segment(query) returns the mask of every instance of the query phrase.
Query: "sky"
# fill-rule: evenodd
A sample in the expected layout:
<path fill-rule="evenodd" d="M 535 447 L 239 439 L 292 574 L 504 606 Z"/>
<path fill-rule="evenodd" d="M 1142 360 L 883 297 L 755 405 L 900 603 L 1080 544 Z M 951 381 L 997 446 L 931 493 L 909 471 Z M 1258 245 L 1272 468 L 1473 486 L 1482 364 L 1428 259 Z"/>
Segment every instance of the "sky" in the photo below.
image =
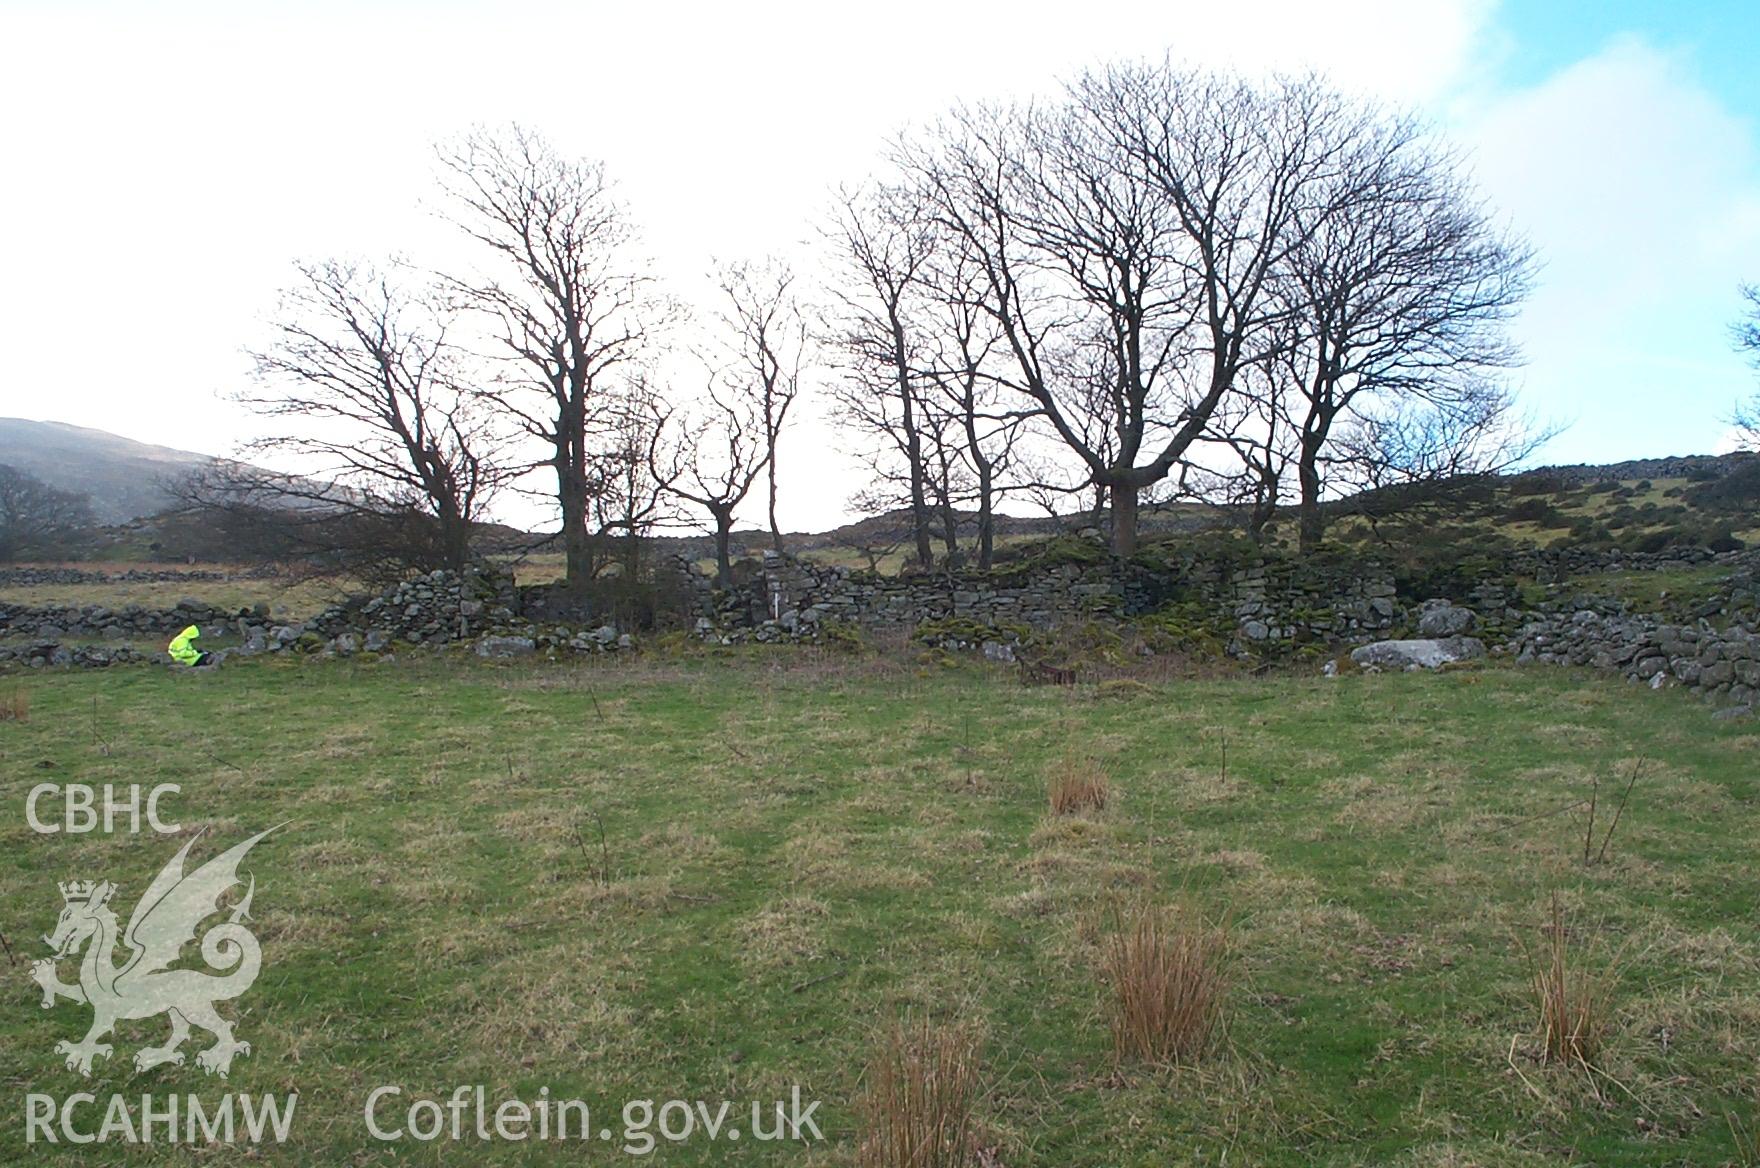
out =
<path fill-rule="evenodd" d="M 1332 0 L 1153 0 L 1143 3 L 633 4 L 368 0 L 217 4 L 0 1 L 0 415 L 64 421 L 204 453 L 231 454 L 260 424 L 227 397 L 248 384 L 251 360 L 296 259 L 400 253 L 444 267 L 460 244 L 435 215 L 433 143 L 477 125 L 521 121 L 567 152 L 603 160 L 641 227 L 655 273 L 684 299 L 706 305 L 710 263 L 779 254 L 806 265 L 833 187 L 865 178 L 886 138 L 959 102 L 1053 92 L 1061 78 L 1105 59 L 1162 55 L 1251 73 L 1316 68 L 1342 87 L 1418 109 L 1463 147 L 1486 199 L 1538 249 L 1539 284 L 1514 327 L 1528 360 L 1513 378 L 1527 412 L 1562 431 L 1538 456 L 1545 462 L 1599 461 L 1720 449 L 1730 408 L 1760 385 L 1727 339 L 1741 281 L 1760 281 L 1760 78 L 1747 57 L 1760 41 L 1760 5 L 1751 0 Z M 863 476 L 818 408 L 810 407 L 782 448 L 782 523 L 814 531 L 839 523 Z M 543 517 L 513 504 L 502 517 L 536 523 Z"/>

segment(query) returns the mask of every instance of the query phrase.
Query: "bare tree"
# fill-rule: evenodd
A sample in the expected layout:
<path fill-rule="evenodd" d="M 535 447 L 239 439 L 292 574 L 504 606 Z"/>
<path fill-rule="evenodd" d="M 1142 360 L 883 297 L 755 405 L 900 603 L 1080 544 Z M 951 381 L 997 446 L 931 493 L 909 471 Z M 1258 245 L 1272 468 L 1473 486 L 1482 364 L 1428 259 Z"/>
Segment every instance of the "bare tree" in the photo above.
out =
<path fill-rule="evenodd" d="M 579 586 L 593 575 L 592 488 L 607 475 L 600 462 L 618 460 L 621 373 L 641 356 L 668 312 L 631 255 L 634 232 L 623 206 L 613 194 L 600 163 L 565 158 L 534 133 L 515 126 L 500 132 L 478 130 L 439 151 L 451 221 L 483 247 L 486 261 L 479 276 L 450 278 L 450 288 L 485 320 L 503 371 L 481 393 L 546 451 L 538 466 L 549 466 L 555 473 L 568 583 Z"/>
<path fill-rule="evenodd" d="M 840 194 L 828 234 L 838 271 L 833 293 L 839 305 L 830 327 L 830 342 L 845 355 L 845 379 L 831 391 L 847 425 L 877 437 L 885 447 L 882 456 L 896 455 L 902 462 L 916 564 L 927 568 L 932 559 L 923 429 L 923 390 L 915 374 L 922 363 L 911 314 L 919 274 L 934 250 L 934 233 L 910 191 L 900 186 L 877 186 Z M 885 479 L 884 462 L 876 461 L 875 470 Z"/>
<path fill-rule="evenodd" d="M 647 375 L 641 373 L 616 395 L 600 454 L 591 464 L 593 475 L 588 485 L 589 515 L 589 578 L 597 578 L 612 569 L 631 582 L 642 576 L 644 542 L 654 529 L 674 518 L 670 497 L 654 474 L 652 453 L 658 440 L 665 407 Z"/>
<path fill-rule="evenodd" d="M 1753 363 L 1760 369 L 1760 285 L 1743 285 L 1740 292 L 1748 304 L 1743 315 L 1731 326 L 1732 336 L 1738 351 L 1745 352 Z M 1744 406 L 1737 408 L 1731 419 L 1737 430 L 1738 440 L 1744 449 L 1760 452 L 1760 392 Z"/>
<path fill-rule="evenodd" d="M 286 474 L 239 462 L 218 461 L 162 484 L 177 505 L 158 521 L 164 547 L 202 558 L 281 562 L 296 570 L 320 575 L 338 573 L 372 585 L 390 584 L 410 574 L 454 564 L 433 515 L 413 501 L 366 494 L 321 478 Z"/>
<path fill-rule="evenodd" d="M 1238 80 L 1160 67 L 1117 66 L 1079 78 L 1062 102 L 1048 107 L 963 110 L 927 142 L 902 146 L 896 158 L 925 192 L 937 220 L 972 256 L 986 282 L 984 301 L 1012 359 L 1007 383 L 1028 397 L 1110 500 L 1113 552 L 1128 555 L 1136 548 L 1139 494 L 1167 478 L 1207 432 L 1242 369 L 1265 357 L 1278 311 L 1266 283 L 1295 241 L 1297 194 L 1324 169 L 1326 141 L 1314 128 L 1332 116 L 1337 99 L 1312 83 L 1280 83 L 1262 91 Z"/>
<path fill-rule="evenodd" d="M 1208 472 L 1203 493 L 1211 500 L 1244 516 L 1244 524 L 1250 538 L 1258 543 L 1281 506 L 1287 473 L 1299 456 L 1298 429 L 1290 420 L 1284 387 L 1273 374 L 1275 359 L 1248 367 L 1241 374 L 1245 390 L 1219 412 L 1214 426 L 1218 439 L 1232 450 L 1240 463 L 1239 473 Z"/>
<path fill-rule="evenodd" d="M 1380 406 L 1385 417 L 1428 417 L 1425 444 L 1451 430 L 1449 420 L 1476 428 L 1487 420 L 1486 376 L 1520 360 L 1503 327 L 1529 289 L 1533 263 L 1531 248 L 1497 229 L 1463 177 L 1458 157 L 1427 143 L 1419 123 L 1362 105 L 1318 129 L 1334 137 L 1334 165 L 1321 180 L 1308 184 L 1297 204 L 1298 238 L 1276 275 L 1277 296 L 1287 311 L 1291 340 L 1268 359 L 1295 432 L 1300 547 L 1310 551 L 1323 537 L 1321 498 L 1334 426 L 1369 399 L 1412 399 L 1412 412 L 1393 401 Z M 1475 443 L 1444 442 L 1448 461 L 1477 448 Z M 1367 452 L 1359 443 L 1349 454 L 1355 463 Z M 1369 432 L 1386 426 L 1385 420 L 1370 420 Z"/>
<path fill-rule="evenodd" d="M 850 500 L 849 507 L 862 518 L 840 529 L 835 543 L 862 556 L 867 572 L 878 573 L 882 562 L 905 543 L 906 539 L 888 520 L 889 500 L 870 491 L 861 491 Z"/>
<path fill-rule="evenodd" d="M 790 408 L 798 396 L 808 337 L 804 316 L 794 292 L 794 274 L 785 264 L 772 260 L 759 264 L 736 263 L 721 270 L 719 284 L 727 302 L 722 320 L 732 337 L 733 365 L 758 405 L 765 451 L 764 462 L 767 491 L 767 516 L 774 549 L 779 553 L 785 549 L 777 517 L 777 446 Z"/>
<path fill-rule="evenodd" d="M 460 383 L 460 354 L 449 341 L 450 317 L 429 292 L 409 284 L 406 270 L 331 260 L 297 266 L 299 280 L 283 293 L 270 344 L 256 353 L 256 386 L 238 399 L 274 425 L 272 432 L 247 444 L 249 453 L 286 456 L 299 463 L 305 478 L 234 466 L 192 480 L 193 499 L 257 510 L 293 510 L 332 527 L 338 514 L 354 515 L 365 532 L 407 527 L 414 538 L 387 542 L 386 549 L 407 552 L 408 566 L 462 568 L 469 558 L 472 530 L 505 477 L 491 420 Z"/>
<path fill-rule="evenodd" d="M 54 488 L 24 471 L 9 465 L 0 464 L 0 560 L 15 560 L 34 555 L 45 555 L 60 550 L 69 535 L 93 524 L 89 496 Z"/>
<path fill-rule="evenodd" d="M 712 371 L 701 399 L 657 419 L 650 449 L 651 472 L 663 491 L 706 512 L 711 520 L 716 556 L 718 586 L 725 588 L 732 584 L 731 537 L 735 515 L 769 462 L 761 391 L 750 382 Z"/>
<path fill-rule="evenodd" d="M 1519 415 L 1507 390 L 1493 382 L 1480 380 L 1437 399 L 1391 398 L 1385 411 L 1357 413 L 1336 438 L 1337 449 L 1331 456 L 1341 483 L 1352 493 L 1351 512 L 1365 517 L 1372 526 L 1384 515 L 1396 513 L 1410 517 L 1429 504 L 1445 504 L 1460 492 L 1518 465 L 1557 433 L 1556 429 L 1536 427 Z"/>
<path fill-rule="evenodd" d="M 1007 408 L 999 401 L 999 385 L 991 369 L 1001 340 L 982 304 L 982 280 L 967 251 L 944 248 L 926 267 L 923 281 L 923 324 L 917 329 L 924 342 L 923 358 L 927 363 L 917 378 L 932 389 L 925 412 L 932 417 L 930 458 L 943 515 L 944 537 L 950 557 L 957 555 L 957 508 L 968 501 L 976 510 L 977 567 L 987 570 L 993 563 L 996 505 L 1007 491 L 1006 476 L 1025 423 L 1038 411 Z"/>

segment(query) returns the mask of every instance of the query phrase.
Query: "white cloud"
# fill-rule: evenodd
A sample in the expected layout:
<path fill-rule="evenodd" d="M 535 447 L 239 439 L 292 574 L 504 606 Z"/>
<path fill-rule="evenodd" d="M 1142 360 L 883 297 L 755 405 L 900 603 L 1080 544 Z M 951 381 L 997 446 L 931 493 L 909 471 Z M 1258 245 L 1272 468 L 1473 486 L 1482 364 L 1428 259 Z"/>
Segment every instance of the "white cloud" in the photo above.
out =
<path fill-rule="evenodd" d="M 1751 389 L 1751 374 L 1730 349 L 1727 326 L 1739 307 L 1735 288 L 1740 280 L 1760 278 L 1760 161 L 1753 124 L 1732 114 L 1690 76 L 1683 61 L 1636 40 L 1622 39 L 1529 90 L 1496 99 L 1466 118 L 1466 131 L 1477 149 L 1477 171 L 1494 203 L 1537 244 L 1544 265 L 1538 289 L 1517 326 L 1531 364 L 1524 378 L 1526 400 L 1539 413 L 1573 423 L 1544 455 L 1568 462 L 1703 451 L 1712 447 L 1732 403 Z"/>

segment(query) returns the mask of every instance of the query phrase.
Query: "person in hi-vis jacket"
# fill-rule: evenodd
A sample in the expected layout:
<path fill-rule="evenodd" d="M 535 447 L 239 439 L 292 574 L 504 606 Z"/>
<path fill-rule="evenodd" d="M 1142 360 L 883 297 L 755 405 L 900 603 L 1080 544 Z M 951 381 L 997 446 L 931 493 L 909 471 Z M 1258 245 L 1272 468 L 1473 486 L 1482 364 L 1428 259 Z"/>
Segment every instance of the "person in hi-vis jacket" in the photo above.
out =
<path fill-rule="evenodd" d="M 212 660 L 212 655 L 195 647 L 194 642 L 200 635 L 199 626 L 192 625 L 185 628 L 174 637 L 169 644 L 167 651 L 174 661 L 187 666 L 196 667 L 208 664 Z"/>

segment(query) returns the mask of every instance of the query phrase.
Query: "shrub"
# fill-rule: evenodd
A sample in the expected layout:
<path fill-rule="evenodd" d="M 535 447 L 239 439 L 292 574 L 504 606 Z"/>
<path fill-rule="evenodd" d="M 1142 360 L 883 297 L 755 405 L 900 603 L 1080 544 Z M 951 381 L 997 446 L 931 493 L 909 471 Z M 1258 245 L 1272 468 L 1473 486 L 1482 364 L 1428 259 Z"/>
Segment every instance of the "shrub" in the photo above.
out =
<path fill-rule="evenodd" d="M 1123 664 L 1131 658 L 1117 624 L 1104 620 L 1083 620 L 1078 622 L 1065 622 L 1034 637 L 1034 645 L 1046 656 L 1073 667 Z"/>
<path fill-rule="evenodd" d="M 1539 497 L 1527 497 L 1511 505 L 1505 512 L 1506 519 L 1512 522 L 1531 522 L 1543 525 L 1549 525 L 1560 519 L 1560 514 L 1549 500 Z"/>
<path fill-rule="evenodd" d="M 1713 552 L 1726 552 L 1742 550 L 1746 545 L 1744 540 L 1734 536 L 1729 527 L 1726 526 L 1713 532 L 1706 542 L 1706 547 Z"/>
<path fill-rule="evenodd" d="M 957 1168 L 974 1163 L 971 1114 L 979 1092 L 980 1044 L 970 1027 L 904 1019 L 890 1026 L 868 1063 L 858 1109 L 863 1129 L 856 1162 L 863 1168 Z"/>
<path fill-rule="evenodd" d="M 1643 534 L 1632 543 L 1632 549 L 1641 553 L 1653 553 L 1663 551 L 1673 543 L 1674 534 L 1672 530 L 1664 529 Z"/>
<path fill-rule="evenodd" d="M 840 620 L 829 619 L 820 621 L 818 628 L 818 643 L 825 647 L 852 653 L 858 653 L 867 651 L 868 645 L 860 627 L 854 623 Z"/>
<path fill-rule="evenodd" d="M 1112 1026 L 1115 1054 L 1120 1061 L 1135 1059 L 1161 1064 L 1194 1062 L 1208 1050 L 1218 1033 L 1229 987 L 1226 965 L 1229 943 L 1227 929 L 1192 910 L 1144 904 L 1122 913 L 1106 945 L 1105 970 L 1112 994 Z"/>
<path fill-rule="evenodd" d="M 1076 814 L 1085 810 L 1103 810 L 1108 802 L 1110 789 L 1108 775 L 1093 758 L 1066 755 L 1053 766 L 1048 783 L 1049 802 L 1052 813 L 1058 815 Z"/>
<path fill-rule="evenodd" d="M 1536 473 L 1529 473 L 1512 477 L 1508 483 L 1508 489 L 1511 494 L 1519 496 L 1527 496 L 1553 494 L 1563 490 L 1565 485 L 1562 479 L 1556 476 Z"/>

